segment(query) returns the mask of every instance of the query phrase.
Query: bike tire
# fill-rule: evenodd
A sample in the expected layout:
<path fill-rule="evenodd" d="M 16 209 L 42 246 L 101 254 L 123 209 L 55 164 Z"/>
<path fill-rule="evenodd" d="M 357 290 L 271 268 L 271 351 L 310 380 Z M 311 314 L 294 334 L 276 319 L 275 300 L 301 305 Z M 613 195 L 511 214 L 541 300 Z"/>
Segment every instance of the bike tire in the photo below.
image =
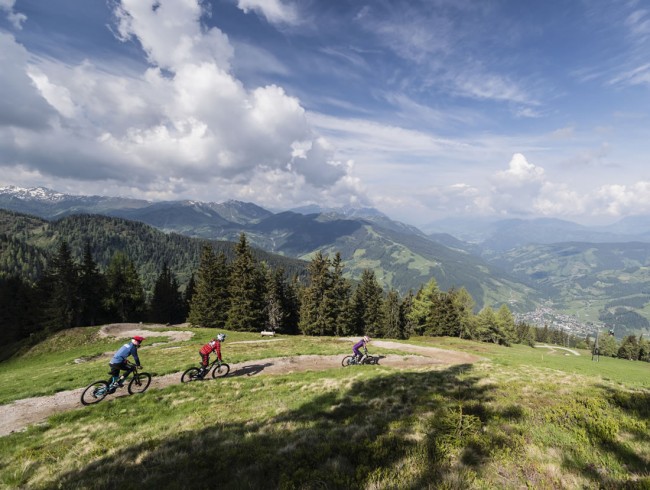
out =
<path fill-rule="evenodd" d="M 193 367 L 188 369 L 183 373 L 181 378 L 181 382 L 184 383 L 195 381 L 202 379 L 200 375 L 200 369 L 195 367 Z"/>
<path fill-rule="evenodd" d="M 109 386 L 107 382 L 102 380 L 100 380 L 92 383 L 85 389 L 81 395 L 81 403 L 84 405 L 89 405 L 97 403 L 104 399 L 109 393 Z"/>
<path fill-rule="evenodd" d="M 343 358 L 341 363 L 343 367 L 346 367 L 351 365 L 355 363 L 353 362 L 354 356 L 350 355 L 349 355 Z"/>
<path fill-rule="evenodd" d="M 214 379 L 227 376 L 230 370 L 230 366 L 225 363 L 220 364 L 222 365 L 216 365 L 212 372 L 212 376 Z"/>
<path fill-rule="evenodd" d="M 152 376 L 148 373 L 141 372 L 135 374 L 129 383 L 128 388 L 128 392 L 132 395 L 138 393 L 144 393 L 148 388 L 151 382 Z"/>

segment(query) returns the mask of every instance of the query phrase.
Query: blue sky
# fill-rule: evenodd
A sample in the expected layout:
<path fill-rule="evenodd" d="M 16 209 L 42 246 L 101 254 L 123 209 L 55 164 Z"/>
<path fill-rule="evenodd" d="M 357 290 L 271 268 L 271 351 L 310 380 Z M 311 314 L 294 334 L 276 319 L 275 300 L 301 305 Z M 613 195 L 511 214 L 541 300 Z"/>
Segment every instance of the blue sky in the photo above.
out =
<path fill-rule="evenodd" d="M 486 216 L 505 218 L 557 217 L 587 224 L 608 223 L 629 215 L 650 213 L 650 2 L 624 0 L 473 1 L 453 0 L 346 0 L 155 0 L 0 0 L 0 185 L 44 186 L 67 193 L 129 196 L 155 200 L 186 199 L 220 202 L 230 199 L 254 202 L 274 211 L 315 203 L 324 206 L 373 206 L 395 219 L 420 226 L 441 218 Z"/>

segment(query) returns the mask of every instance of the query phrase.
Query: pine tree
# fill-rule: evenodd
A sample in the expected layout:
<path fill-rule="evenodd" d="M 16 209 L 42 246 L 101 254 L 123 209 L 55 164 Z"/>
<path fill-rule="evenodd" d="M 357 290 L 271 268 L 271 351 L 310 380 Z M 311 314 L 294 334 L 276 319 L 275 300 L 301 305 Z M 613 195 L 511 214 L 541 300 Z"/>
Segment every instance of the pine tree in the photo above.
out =
<path fill-rule="evenodd" d="M 116 252 L 108 266 L 106 273 L 108 292 L 105 302 L 106 306 L 117 321 L 124 322 L 135 322 L 144 320 L 145 310 L 145 296 L 143 287 L 138 273 L 133 262 L 129 260 L 125 254 L 121 252 Z"/>
<path fill-rule="evenodd" d="M 81 324 L 93 326 L 104 320 L 104 314 L 103 301 L 106 294 L 106 281 L 92 255 L 90 243 L 87 241 L 85 245 L 83 257 L 79 275 L 80 289 Z"/>
<path fill-rule="evenodd" d="M 274 271 L 267 267 L 265 276 L 267 281 L 266 294 L 266 306 L 265 310 L 267 315 L 267 329 L 280 332 L 283 328 L 284 324 L 285 314 L 283 307 L 284 300 L 283 300 L 285 291 L 283 277 L 284 272 L 281 268 Z"/>
<path fill-rule="evenodd" d="M 426 285 L 420 289 L 412 300 L 408 318 L 413 329 L 413 333 L 417 335 L 423 335 L 426 330 L 431 329 L 431 312 L 433 303 L 440 291 L 436 280 L 432 277 Z"/>
<path fill-rule="evenodd" d="M 617 357 L 619 358 L 631 360 L 639 360 L 639 343 L 635 335 L 630 335 L 625 337 L 622 341 L 617 353 Z"/>
<path fill-rule="evenodd" d="M 477 338 L 476 328 L 476 324 L 473 312 L 475 305 L 475 301 L 469 293 L 464 287 L 457 290 L 453 290 L 452 298 L 454 306 L 458 314 L 459 325 L 458 338 L 473 339 Z"/>
<path fill-rule="evenodd" d="M 196 278 L 196 287 L 191 299 L 188 320 L 192 326 L 210 328 L 225 328 L 230 303 L 229 288 L 229 277 L 230 273 L 224 252 L 215 255 L 213 248 L 207 243 L 202 250 L 200 263 Z"/>
<path fill-rule="evenodd" d="M 509 345 L 514 342 L 516 337 L 515 330 L 515 322 L 512 314 L 507 305 L 503 304 L 496 313 L 496 320 L 503 337 L 502 343 L 505 345 Z M 560 345 L 564 345 L 563 339 L 560 337 Z"/>
<path fill-rule="evenodd" d="M 366 268 L 362 273 L 359 285 L 356 288 L 352 298 L 352 312 L 356 333 L 361 334 L 368 335 L 372 337 L 382 337 L 386 335 L 383 329 L 385 324 L 384 321 L 383 291 L 376 279 L 374 271 Z"/>
<path fill-rule="evenodd" d="M 178 282 L 175 276 L 169 268 L 166 262 L 164 262 L 162 271 L 156 281 L 150 308 L 150 318 L 152 322 L 176 324 L 181 323 L 184 319 L 185 309 L 182 296 L 179 290 Z"/>
<path fill-rule="evenodd" d="M 333 335 L 336 330 L 334 323 L 335 319 L 331 317 L 331 312 L 324 306 L 327 302 L 325 301 L 330 291 L 331 280 L 330 261 L 319 250 L 312 259 L 308 267 L 308 284 L 303 288 L 300 300 L 301 305 L 300 310 L 300 317 L 299 328 L 302 333 L 308 335 Z"/>
<path fill-rule="evenodd" d="M 80 325 L 80 304 L 78 267 L 74 262 L 67 242 L 63 241 L 60 245 L 56 254 L 49 263 L 45 274 L 40 286 L 44 306 L 43 311 L 43 324 L 49 331 L 55 331 Z"/>
<path fill-rule="evenodd" d="M 195 277 L 194 273 L 192 273 L 185 288 L 183 296 L 184 306 L 184 318 L 187 319 L 194 294 L 196 290 L 196 284 Z"/>
<path fill-rule="evenodd" d="M 239 241 L 235 248 L 235 258 L 232 264 L 229 289 L 230 297 L 230 306 L 226 323 L 228 329 L 238 331 L 261 331 L 266 325 L 265 310 L 266 285 L 263 272 L 253 256 L 245 235 L 241 233 Z"/>
<path fill-rule="evenodd" d="M 412 290 L 409 290 L 407 294 L 403 299 L 400 305 L 400 320 L 403 327 L 403 338 L 408 339 L 412 335 L 416 334 L 416 327 L 412 320 L 412 307 L 415 296 Z"/>
<path fill-rule="evenodd" d="M 329 313 L 331 320 L 335 326 L 334 330 L 337 335 L 349 335 L 353 332 L 352 321 L 350 314 L 351 285 L 349 281 L 343 277 L 343 264 L 340 253 L 338 251 L 331 262 L 330 277 L 329 275 L 330 283 L 325 295 L 324 307 L 332 309 Z"/>
<path fill-rule="evenodd" d="M 31 334 L 40 330 L 39 319 L 39 311 L 35 288 L 17 276 L 0 278 L 0 344 L 4 346 L 27 337 Z"/>
<path fill-rule="evenodd" d="M 390 290 L 387 295 L 384 304 L 384 318 L 385 324 L 383 329 L 387 338 L 401 339 L 405 338 L 404 333 L 404 326 L 402 320 L 400 298 L 398 292 L 394 290 Z"/>

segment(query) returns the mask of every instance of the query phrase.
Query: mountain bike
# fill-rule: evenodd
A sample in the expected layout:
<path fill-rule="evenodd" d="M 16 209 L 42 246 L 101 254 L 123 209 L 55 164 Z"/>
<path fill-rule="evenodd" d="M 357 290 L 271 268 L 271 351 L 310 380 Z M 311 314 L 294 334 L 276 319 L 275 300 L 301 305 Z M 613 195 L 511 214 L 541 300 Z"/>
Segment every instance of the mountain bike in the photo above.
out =
<path fill-rule="evenodd" d="M 226 376 L 230 370 L 230 366 L 216 358 L 212 363 L 209 364 L 207 368 L 199 367 L 191 367 L 184 372 L 181 377 L 181 382 L 185 383 L 188 382 L 201 380 L 208 376 L 211 370 L 214 379 Z"/>
<path fill-rule="evenodd" d="M 358 365 L 363 364 L 367 365 L 378 364 L 379 358 L 378 356 L 373 356 L 368 353 L 367 348 L 364 347 L 364 354 L 362 357 L 364 362 L 360 362 L 360 360 L 357 356 L 353 355 L 348 355 L 343 358 L 341 363 L 343 367 L 354 365 Z"/>
<path fill-rule="evenodd" d="M 126 365 L 130 370 L 122 380 L 118 379 L 109 381 L 99 380 L 92 383 L 84 390 L 81 396 L 81 404 L 88 405 L 98 403 L 108 395 L 113 393 L 118 389 L 123 387 L 129 377 L 133 375 L 127 385 L 128 393 L 132 395 L 138 393 L 142 393 L 147 390 L 151 382 L 152 376 L 148 373 L 139 371 L 137 366 L 131 364 Z"/>

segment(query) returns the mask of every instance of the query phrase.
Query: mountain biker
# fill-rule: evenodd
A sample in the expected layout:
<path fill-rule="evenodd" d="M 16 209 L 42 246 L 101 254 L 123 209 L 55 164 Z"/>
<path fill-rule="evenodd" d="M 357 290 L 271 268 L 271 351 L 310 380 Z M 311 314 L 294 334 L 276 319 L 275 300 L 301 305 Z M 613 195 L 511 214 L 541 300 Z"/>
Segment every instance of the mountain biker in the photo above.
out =
<path fill-rule="evenodd" d="M 209 357 L 213 350 L 216 354 L 219 361 L 223 361 L 221 354 L 221 343 L 226 339 L 226 334 L 221 333 L 207 343 L 200 349 L 199 353 L 201 357 L 201 363 L 202 367 L 200 375 L 202 376 L 206 373 L 209 362 Z"/>
<path fill-rule="evenodd" d="M 367 345 L 371 340 L 369 336 L 365 336 L 353 346 L 353 353 L 358 364 L 362 364 L 365 359 L 366 359 L 367 355 L 367 351 L 365 350 Z M 360 348 L 364 347 L 364 354 L 361 355 Z"/>
<path fill-rule="evenodd" d="M 117 385 L 122 386 L 124 379 L 134 370 L 133 366 L 128 364 L 127 357 L 132 356 L 135 361 L 137 367 L 141 367 L 137 349 L 145 338 L 137 335 L 131 338 L 131 342 L 125 344 L 118 349 L 109 363 L 111 378 L 109 382 L 109 386 L 117 382 Z M 120 371 L 121 370 L 125 371 L 122 376 L 119 375 Z M 114 391 L 116 387 L 112 386 L 112 391 Z"/>

